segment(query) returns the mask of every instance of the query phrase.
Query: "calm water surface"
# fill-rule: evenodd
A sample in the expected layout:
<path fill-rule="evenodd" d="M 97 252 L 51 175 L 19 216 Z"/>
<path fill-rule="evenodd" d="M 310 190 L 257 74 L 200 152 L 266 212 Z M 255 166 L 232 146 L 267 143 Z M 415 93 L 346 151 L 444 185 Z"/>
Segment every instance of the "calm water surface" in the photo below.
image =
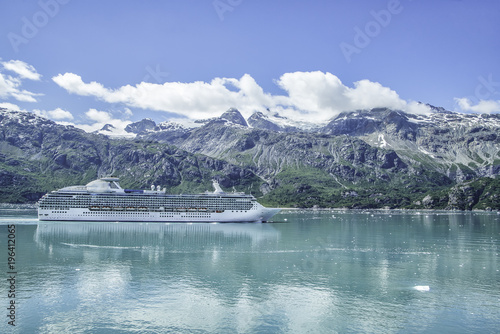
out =
<path fill-rule="evenodd" d="M 34 211 L 0 210 L 0 216 L 1 314 L 0 333 L 29 333 L 500 333 L 500 215 L 495 213 L 397 212 L 288 211 L 275 216 L 275 222 L 264 224 L 61 223 L 38 222 Z M 8 224 L 16 224 L 15 327 L 8 325 L 9 289 L 7 256 Z"/>

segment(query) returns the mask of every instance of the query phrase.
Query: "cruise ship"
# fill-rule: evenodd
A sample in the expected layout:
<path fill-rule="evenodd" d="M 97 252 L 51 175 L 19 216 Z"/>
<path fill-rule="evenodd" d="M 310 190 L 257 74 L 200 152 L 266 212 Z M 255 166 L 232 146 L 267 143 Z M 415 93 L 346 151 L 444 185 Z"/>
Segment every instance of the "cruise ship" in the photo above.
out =
<path fill-rule="evenodd" d="M 227 193 L 222 190 L 218 183 L 214 181 L 215 191 L 200 194 L 182 195 L 167 194 L 165 188 L 152 185 L 150 190 L 123 189 L 119 184 L 119 177 L 105 177 L 93 181 L 84 186 L 70 186 L 45 194 L 38 202 L 38 220 L 43 221 L 88 221 L 111 222 L 265 222 L 281 210 L 274 208 L 267 208 L 258 203 L 254 196 L 242 193 Z"/>

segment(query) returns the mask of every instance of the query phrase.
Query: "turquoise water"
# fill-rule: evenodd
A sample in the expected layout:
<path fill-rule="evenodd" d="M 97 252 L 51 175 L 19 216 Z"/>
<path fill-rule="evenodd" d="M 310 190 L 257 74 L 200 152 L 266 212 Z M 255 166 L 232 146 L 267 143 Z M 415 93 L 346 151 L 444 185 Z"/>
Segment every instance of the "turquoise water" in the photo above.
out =
<path fill-rule="evenodd" d="M 274 217 L 275 223 L 259 224 L 241 224 L 75 223 L 38 223 L 34 211 L 1 210 L 0 215 L 0 274 L 2 285 L 0 296 L 0 333 L 29 333 L 499 333 L 500 326 L 500 215 L 495 213 L 397 212 L 288 211 Z M 9 298 L 8 225 L 15 225 L 15 263 L 15 298 Z M 10 300 L 15 302 L 15 327 L 8 324 Z"/>

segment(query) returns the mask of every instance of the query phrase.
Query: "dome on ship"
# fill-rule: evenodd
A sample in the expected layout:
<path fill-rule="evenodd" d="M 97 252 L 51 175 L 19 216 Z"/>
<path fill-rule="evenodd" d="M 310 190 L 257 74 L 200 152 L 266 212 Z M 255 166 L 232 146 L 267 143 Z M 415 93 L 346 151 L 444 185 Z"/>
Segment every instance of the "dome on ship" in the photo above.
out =
<path fill-rule="evenodd" d="M 87 191 L 94 192 L 113 192 L 122 191 L 122 189 L 119 184 L 119 182 L 118 184 L 119 178 L 115 177 L 103 177 L 101 178 L 93 181 L 87 184 L 86 187 Z"/>
<path fill-rule="evenodd" d="M 86 184 L 87 190 L 87 191 L 94 192 L 108 192 L 115 191 L 121 189 L 119 185 L 115 183 L 118 181 L 118 178 L 103 178 L 101 179 L 92 181 L 92 182 Z"/>
<path fill-rule="evenodd" d="M 97 180 L 92 181 L 86 185 L 88 191 L 95 192 L 100 192 L 109 191 L 110 187 L 109 182 L 99 179 Z"/>

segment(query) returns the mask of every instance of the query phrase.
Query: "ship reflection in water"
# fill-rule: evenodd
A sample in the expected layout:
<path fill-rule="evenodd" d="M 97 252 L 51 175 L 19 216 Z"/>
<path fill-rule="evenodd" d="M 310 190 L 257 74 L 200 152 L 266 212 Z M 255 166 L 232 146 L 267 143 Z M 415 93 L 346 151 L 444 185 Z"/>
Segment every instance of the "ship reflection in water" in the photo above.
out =
<path fill-rule="evenodd" d="M 45 309 L 48 314 L 39 330 L 43 332 L 63 332 L 69 328 L 79 331 L 90 325 L 97 333 L 100 327 L 109 329 L 117 324 L 121 331 L 158 332 L 174 330 L 173 325 L 183 328 L 202 328 L 217 333 L 226 316 L 230 318 L 234 303 L 248 302 L 254 297 L 248 296 L 250 281 L 265 282 L 269 274 L 269 268 L 263 267 L 254 259 L 261 249 L 275 248 L 282 234 L 270 224 L 240 223 L 209 224 L 107 223 L 39 223 L 33 237 L 37 250 L 38 265 L 31 271 L 26 284 L 33 288 L 30 304 Z M 243 317 L 248 320 L 257 313 L 248 304 L 237 308 Z M 249 290 L 260 291 L 255 286 Z"/>
<path fill-rule="evenodd" d="M 246 245 L 257 246 L 260 242 L 278 240 L 280 234 L 271 224 L 211 223 L 169 223 L 165 224 L 153 223 L 75 223 L 44 223 L 40 222 L 37 227 L 35 235 L 35 240 L 42 249 L 48 245 L 52 247 L 57 244 L 61 247 L 70 247 L 124 249 L 148 249 L 152 247 L 161 247 L 166 250 L 178 250 L 184 248 L 191 249 L 204 249 L 211 246 Z"/>

